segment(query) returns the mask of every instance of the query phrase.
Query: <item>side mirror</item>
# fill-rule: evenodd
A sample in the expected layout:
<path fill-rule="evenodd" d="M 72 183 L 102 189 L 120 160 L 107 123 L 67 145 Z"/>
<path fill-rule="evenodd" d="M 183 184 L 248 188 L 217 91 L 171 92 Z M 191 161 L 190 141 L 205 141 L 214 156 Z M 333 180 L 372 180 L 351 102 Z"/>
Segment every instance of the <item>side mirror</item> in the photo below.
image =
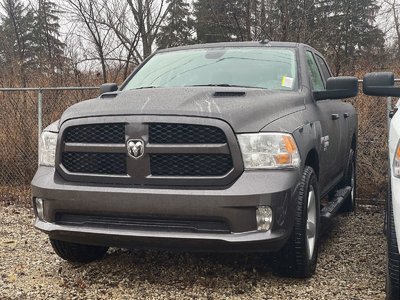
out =
<path fill-rule="evenodd" d="M 358 92 L 358 80 L 356 77 L 344 76 L 338 77 L 331 77 L 327 79 L 326 90 L 322 91 L 317 91 L 313 92 L 315 100 L 334 99 L 341 99 L 353 97 L 357 96 Z"/>
<path fill-rule="evenodd" d="M 100 86 L 100 93 L 101 95 L 105 93 L 113 92 L 118 90 L 118 85 L 115 83 L 105 83 Z"/>
<path fill-rule="evenodd" d="M 388 96 L 400 97 L 400 86 L 395 86 L 394 74 L 391 72 L 372 72 L 374 73 L 369 73 L 364 76 L 363 83 L 363 93 L 367 95 L 376 96 Z"/>

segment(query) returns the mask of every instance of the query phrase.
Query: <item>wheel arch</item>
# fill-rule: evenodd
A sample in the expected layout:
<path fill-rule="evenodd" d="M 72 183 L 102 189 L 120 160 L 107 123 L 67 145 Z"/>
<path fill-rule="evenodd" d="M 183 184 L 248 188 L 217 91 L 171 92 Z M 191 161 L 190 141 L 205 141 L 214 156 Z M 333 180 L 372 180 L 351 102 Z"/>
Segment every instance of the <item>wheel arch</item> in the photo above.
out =
<path fill-rule="evenodd" d="M 356 133 L 354 133 L 351 140 L 351 149 L 355 152 L 356 152 L 357 146 L 357 138 L 355 134 Z"/>
<path fill-rule="evenodd" d="M 318 180 L 319 180 L 320 170 L 320 166 L 318 152 L 317 153 L 316 149 L 312 148 L 307 154 L 304 165 L 312 167 L 316 175 Z"/>

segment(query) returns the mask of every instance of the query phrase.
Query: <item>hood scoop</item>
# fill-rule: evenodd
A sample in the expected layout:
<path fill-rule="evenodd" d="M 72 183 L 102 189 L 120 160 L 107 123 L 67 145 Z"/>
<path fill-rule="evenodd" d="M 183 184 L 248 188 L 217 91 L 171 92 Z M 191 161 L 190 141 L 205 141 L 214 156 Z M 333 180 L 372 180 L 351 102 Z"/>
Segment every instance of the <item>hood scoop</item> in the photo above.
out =
<path fill-rule="evenodd" d="M 101 99 L 108 99 L 112 98 L 110 99 L 117 97 L 118 93 L 114 92 L 110 92 L 112 93 L 105 93 L 101 95 L 100 96 Z"/>
<path fill-rule="evenodd" d="M 241 97 L 246 95 L 246 92 L 240 91 L 218 91 L 213 94 L 214 97 Z"/>

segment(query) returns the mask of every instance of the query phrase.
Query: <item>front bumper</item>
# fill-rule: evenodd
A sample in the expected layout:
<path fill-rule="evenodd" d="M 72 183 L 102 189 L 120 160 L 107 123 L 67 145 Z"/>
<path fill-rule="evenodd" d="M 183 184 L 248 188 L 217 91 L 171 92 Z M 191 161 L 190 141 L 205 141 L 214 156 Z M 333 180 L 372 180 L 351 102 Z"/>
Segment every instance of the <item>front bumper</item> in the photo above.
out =
<path fill-rule="evenodd" d="M 44 198 L 44 221 L 36 217 L 35 227 L 48 234 L 51 238 L 79 243 L 109 246 L 140 248 L 159 248 L 206 251 L 245 251 L 258 252 L 275 251 L 281 248 L 290 236 L 293 225 L 298 184 L 300 175 L 299 170 L 283 171 L 246 171 L 230 186 L 224 189 L 174 188 L 139 186 L 86 184 L 66 181 L 51 167 L 40 167 L 32 182 L 32 190 L 33 198 Z M 229 233 L 214 233 L 184 232 L 158 229 L 150 230 L 117 227 L 82 223 L 78 225 L 58 223 L 58 214 L 88 215 L 103 216 L 110 218 L 137 216 L 142 218 L 160 216 L 164 218 L 205 220 L 216 220 L 226 223 L 229 228 Z M 256 216 L 257 206 L 271 206 L 273 213 L 273 217 L 271 230 L 264 232 L 257 231 Z"/>

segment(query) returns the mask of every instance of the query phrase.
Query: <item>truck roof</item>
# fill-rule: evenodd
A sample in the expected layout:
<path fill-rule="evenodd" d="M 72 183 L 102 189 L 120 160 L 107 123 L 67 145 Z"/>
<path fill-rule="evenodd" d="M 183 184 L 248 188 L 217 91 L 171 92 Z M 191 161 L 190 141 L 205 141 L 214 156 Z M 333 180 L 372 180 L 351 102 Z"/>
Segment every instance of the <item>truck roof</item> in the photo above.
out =
<path fill-rule="evenodd" d="M 266 40 L 265 42 L 259 41 L 234 42 L 209 43 L 205 44 L 197 44 L 185 46 L 174 47 L 170 48 L 160 49 L 156 52 L 166 52 L 179 50 L 192 49 L 216 48 L 229 47 L 277 47 L 294 48 L 298 48 L 304 44 L 300 43 L 288 42 L 280 42 L 270 41 Z"/>

